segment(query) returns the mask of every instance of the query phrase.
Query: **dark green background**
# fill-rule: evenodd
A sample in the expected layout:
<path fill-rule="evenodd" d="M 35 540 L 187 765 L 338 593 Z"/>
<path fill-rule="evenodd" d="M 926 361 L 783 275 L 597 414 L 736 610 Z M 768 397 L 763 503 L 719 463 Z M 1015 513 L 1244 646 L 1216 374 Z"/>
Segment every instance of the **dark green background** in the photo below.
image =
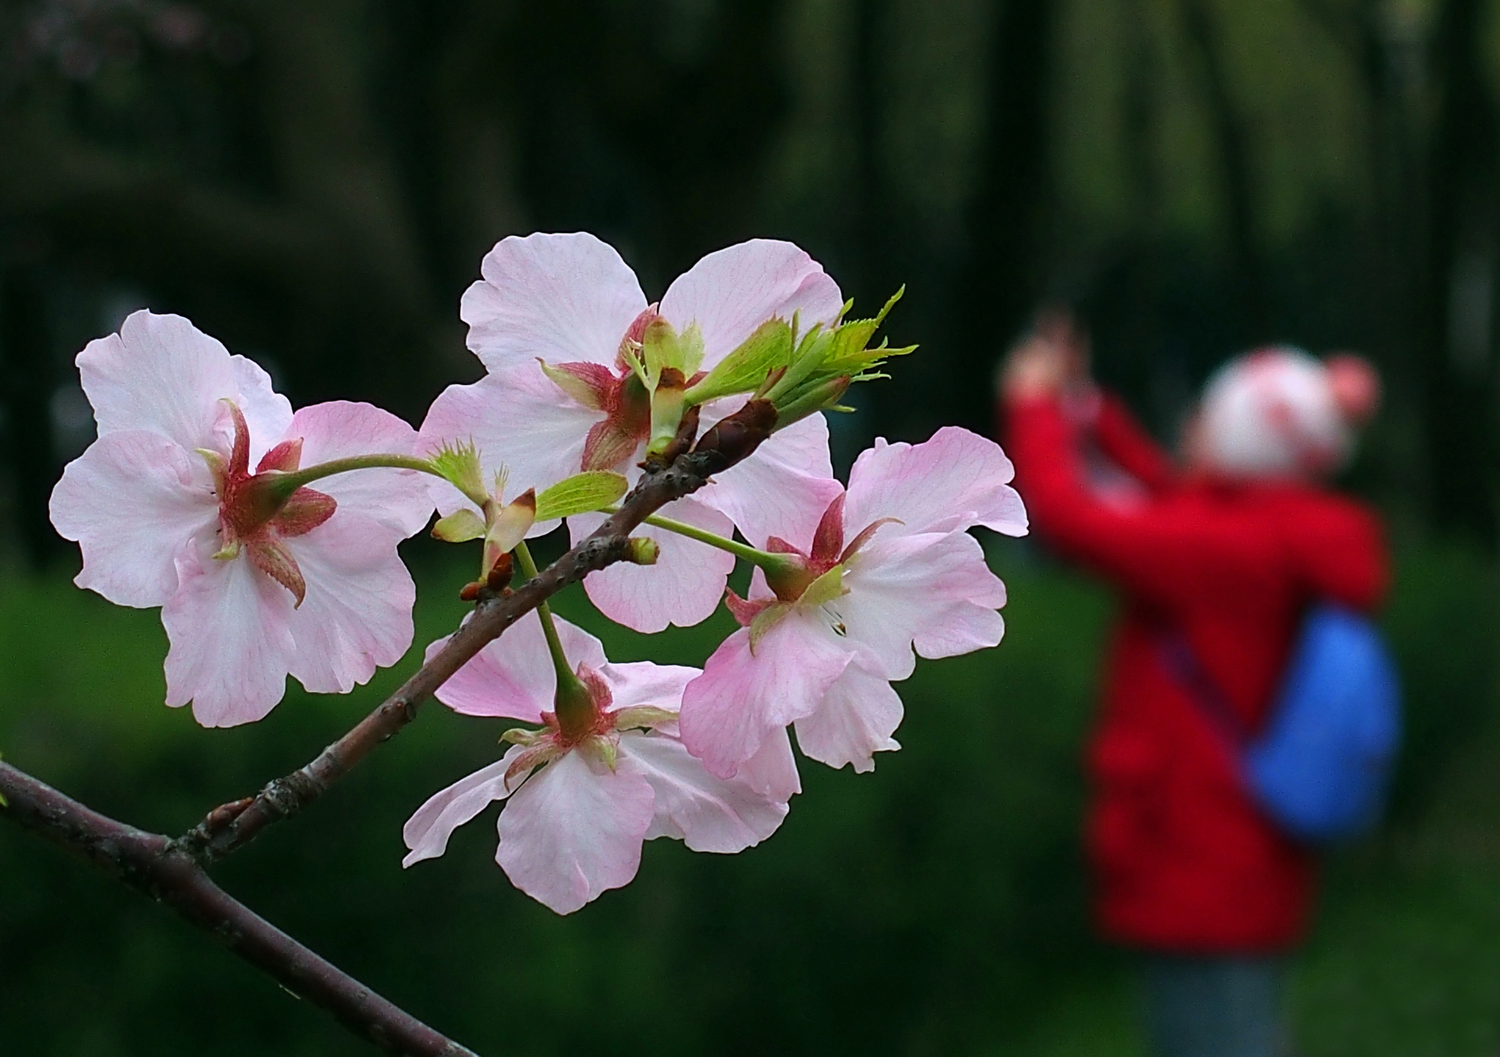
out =
<path fill-rule="evenodd" d="M 900 753 L 884 755 L 869 776 L 809 765 L 788 821 L 766 844 L 734 857 L 691 854 L 674 841 L 649 843 L 637 881 L 562 919 L 514 891 L 494 864 L 494 808 L 456 835 L 445 858 L 402 871 L 400 824 L 430 793 L 498 755 L 498 725 L 432 707 L 299 821 L 272 830 L 217 871 L 231 892 L 382 992 L 484 1054 L 1139 1054 L 1126 959 L 1090 939 L 1077 839 L 1081 794 L 1077 747 L 1086 724 L 1107 600 L 1074 578 L 1023 557 L 1013 540 L 992 545 L 1011 590 L 1008 637 L 997 650 L 921 665 L 901 690 L 908 708 Z M 1500 783 L 1496 767 L 1493 570 L 1459 553 L 1405 553 L 1388 624 L 1409 685 L 1409 738 L 1392 823 L 1375 838 L 1333 856 L 1324 913 L 1297 975 L 1295 1003 L 1307 1055 L 1491 1057 L 1500 1043 Z M 151 829 L 183 831 L 207 808 L 302 762 L 390 688 L 410 661 L 347 698 L 291 694 L 266 722 L 210 732 L 161 705 L 163 637 L 153 613 L 119 610 L 54 578 L 13 580 L 0 595 L 0 631 L 10 648 L 0 689 L 0 745 L 9 759 L 97 807 Z M 67 1057 L 364 1054 L 364 1045 L 171 917 L 89 868 L 22 832 L 0 828 L 0 1053 Z M 701 660 L 726 630 L 724 617 L 654 639 L 606 629 L 613 657 Z M 418 545 L 420 642 L 447 629 L 463 610 L 454 595 L 463 576 Z M 559 607 L 578 615 L 577 594 Z"/>
<path fill-rule="evenodd" d="M 876 434 L 920 440 L 945 421 L 988 431 L 991 368 L 1043 299 L 1071 302 L 1094 331 L 1096 369 L 1168 441 L 1205 373 L 1235 351 L 1269 339 L 1367 351 L 1386 373 L 1389 400 L 1347 484 L 1383 511 L 1401 561 L 1389 624 L 1410 688 L 1409 737 L 1391 826 L 1332 859 L 1325 910 L 1296 978 L 1295 1011 L 1309 1056 L 1494 1057 L 1500 1047 L 1500 735 L 1495 548 L 1500 377 L 1500 1 L 1460 0 L 202 0 L 0 1 L 0 754 L 125 820 L 171 833 L 300 763 L 371 707 L 413 660 L 349 697 L 290 696 L 263 724 L 209 733 L 161 705 L 164 640 L 155 614 L 119 610 L 68 585 L 78 556 L 47 524 L 46 495 L 91 434 L 72 357 L 136 306 L 179 312 L 270 369 L 295 403 L 369 398 L 417 422 L 442 386 L 478 377 L 456 308 L 486 249 L 509 232 L 590 229 L 619 247 L 653 297 L 704 252 L 756 234 L 794 239 L 813 253 L 863 309 L 907 284 L 889 336 L 923 346 L 833 423 L 840 465 Z M 400 824 L 425 798 L 498 752 L 492 727 L 433 708 L 304 818 L 271 832 L 220 870 L 228 889 L 372 985 L 490 1057 L 506 1054 L 1138 1054 L 1126 958 L 1091 941 L 1077 838 L 1082 789 L 1078 764 L 1108 601 L 1087 585 L 1003 540 L 992 551 L 1013 592 L 1001 649 L 918 668 L 897 753 L 866 777 L 810 767 L 788 823 L 764 846 L 725 860 L 654 842 L 636 883 L 563 920 L 516 894 L 493 864 L 492 815 L 458 833 L 446 858 L 401 872 Z M 0 825 L 0 1057 L 151 1057 L 365 1053 L 325 1019 L 145 902 L 27 835 Z M 419 644 L 452 629 L 463 571 L 417 540 Z M 654 640 L 608 631 L 615 657 L 702 661 L 726 627 L 719 623 Z"/>

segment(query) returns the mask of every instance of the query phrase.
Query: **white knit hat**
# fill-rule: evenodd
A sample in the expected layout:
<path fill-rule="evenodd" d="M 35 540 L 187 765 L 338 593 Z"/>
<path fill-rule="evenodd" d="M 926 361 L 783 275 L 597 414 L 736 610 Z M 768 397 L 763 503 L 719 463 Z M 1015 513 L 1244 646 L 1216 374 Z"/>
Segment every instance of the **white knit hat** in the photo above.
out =
<path fill-rule="evenodd" d="M 1354 431 L 1340 404 L 1324 362 L 1293 346 L 1269 346 L 1241 355 L 1219 369 L 1206 384 L 1200 414 L 1202 454 L 1209 465 L 1226 475 L 1291 478 L 1324 475 L 1341 467 L 1353 452 Z"/>

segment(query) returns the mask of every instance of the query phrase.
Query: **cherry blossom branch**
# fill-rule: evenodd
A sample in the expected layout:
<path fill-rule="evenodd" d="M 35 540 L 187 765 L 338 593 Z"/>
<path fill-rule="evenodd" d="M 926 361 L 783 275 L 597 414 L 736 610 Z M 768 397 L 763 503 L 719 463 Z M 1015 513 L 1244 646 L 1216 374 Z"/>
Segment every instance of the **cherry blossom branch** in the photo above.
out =
<path fill-rule="evenodd" d="M 387 1052 L 408 1057 L 478 1057 L 474 1052 L 433 1030 L 255 914 L 216 885 L 198 864 L 165 835 L 142 831 L 101 814 L 55 790 L 7 763 L 0 764 L 0 815 L 78 855 L 130 887 L 168 908 L 294 993 L 331 1013 L 346 1027 Z"/>
<path fill-rule="evenodd" d="M 303 768 L 271 781 L 256 797 L 220 805 L 177 842 L 180 849 L 207 866 L 246 844 L 269 825 L 295 815 L 319 797 L 380 744 L 392 737 L 414 719 L 421 704 L 462 666 L 521 617 L 570 584 L 595 571 L 630 557 L 630 533 L 656 510 L 703 487 L 711 477 L 749 456 L 775 426 L 775 410 L 754 400 L 739 412 L 710 429 L 692 452 L 679 455 L 666 468 L 647 472 L 606 521 L 550 566 L 513 591 L 482 593 L 471 618 L 454 633 L 447 644 L 384 702 Z"/>

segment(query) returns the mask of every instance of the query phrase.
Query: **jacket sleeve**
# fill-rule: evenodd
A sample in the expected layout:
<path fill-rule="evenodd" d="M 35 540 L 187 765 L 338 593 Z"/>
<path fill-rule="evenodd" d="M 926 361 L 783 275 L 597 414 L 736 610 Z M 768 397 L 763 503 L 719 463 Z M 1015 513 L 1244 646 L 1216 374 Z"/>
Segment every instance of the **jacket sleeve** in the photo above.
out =
<path fill-rule="evenodd" d="M 1380 523 L 1372 511 L 1350 500 L 1326 495 L 1317 497 L 1316 507 L 1298 521 L 1301 527 L 1293 544 L 1298 568 L 1305 581 L 1309 596 L 1333 600 L 1363 611 L 1371 611 L 1381 603 L 1389 585 L 1389 560 Z"/>
<path fill-rule="evenodd" d="M 1171 460 L 1163 450 L 1141 427 L 1121 399 L 1106 392 L 1102 397 L 1095 428 L 1095 439 L 1102 452 L 1154 494 L 1160 493 L 1170 486 L 1175 475 Z"/>
<path fill-rule="evenodd" d="M 1148 501 L 1138 507 L 1122 508 L 1099 501 L 1087 485 L 1076 430 L 1054 400 L 1035 399 L 1007 405 L 1007 447 L 1017 468 L 1016 482 L 1034 527 L 1049 545 L 1141 599 L 1171 607 L 1202 593 L 1204 581 L 1212 581 L 1229 541 L 1217 539 L 1213 527 L 1187 511 L 1163 507 L 1159 502 Z"/>

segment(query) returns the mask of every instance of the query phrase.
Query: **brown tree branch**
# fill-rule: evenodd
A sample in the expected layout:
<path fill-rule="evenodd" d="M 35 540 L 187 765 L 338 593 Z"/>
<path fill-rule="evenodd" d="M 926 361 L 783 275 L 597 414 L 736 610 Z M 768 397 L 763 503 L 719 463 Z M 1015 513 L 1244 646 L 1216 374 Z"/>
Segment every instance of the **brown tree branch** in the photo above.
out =
<path fill-rule="evenodd" d="M 616 512 L 594 532 L 534 578 L 512 592 L 482 597 L 473 615 L 452 637 L 446 646 L 375 710 L 301 769 L 272 781 L 254 798 L 220 805 L 176 843 L 177 848 L 207 866 L 252 840 L 264 827 L 300 812 L 374 749 L 413 720 L 421 703 L 479 651 L 523 615 L 572 582 L 627 557 L 630 533 L 657 509 L 704 486 L 712 473 L 720 472 L 749 455 L 768 433 L 761 424 L 752 425 L 748 433 L 740 434 L 731 423 L 739 414 L 711 429 L 697 451 L 678 456 L 670 467 L 644 475 Z"/>
<path fill-rule="evenodd" d="M 0 815 L 77 854 L 154 901 L 159 902 L 300 997 L 330 1012 L 346 1027 L 389 1053 L 412 1057 L 478 1057 L 474 1052 L 433 1030 L 252 912 L 217 886 L 197 863 L 164 835 L 145 832 L 98 813 L 5 763 L 0 764 Z"/>

